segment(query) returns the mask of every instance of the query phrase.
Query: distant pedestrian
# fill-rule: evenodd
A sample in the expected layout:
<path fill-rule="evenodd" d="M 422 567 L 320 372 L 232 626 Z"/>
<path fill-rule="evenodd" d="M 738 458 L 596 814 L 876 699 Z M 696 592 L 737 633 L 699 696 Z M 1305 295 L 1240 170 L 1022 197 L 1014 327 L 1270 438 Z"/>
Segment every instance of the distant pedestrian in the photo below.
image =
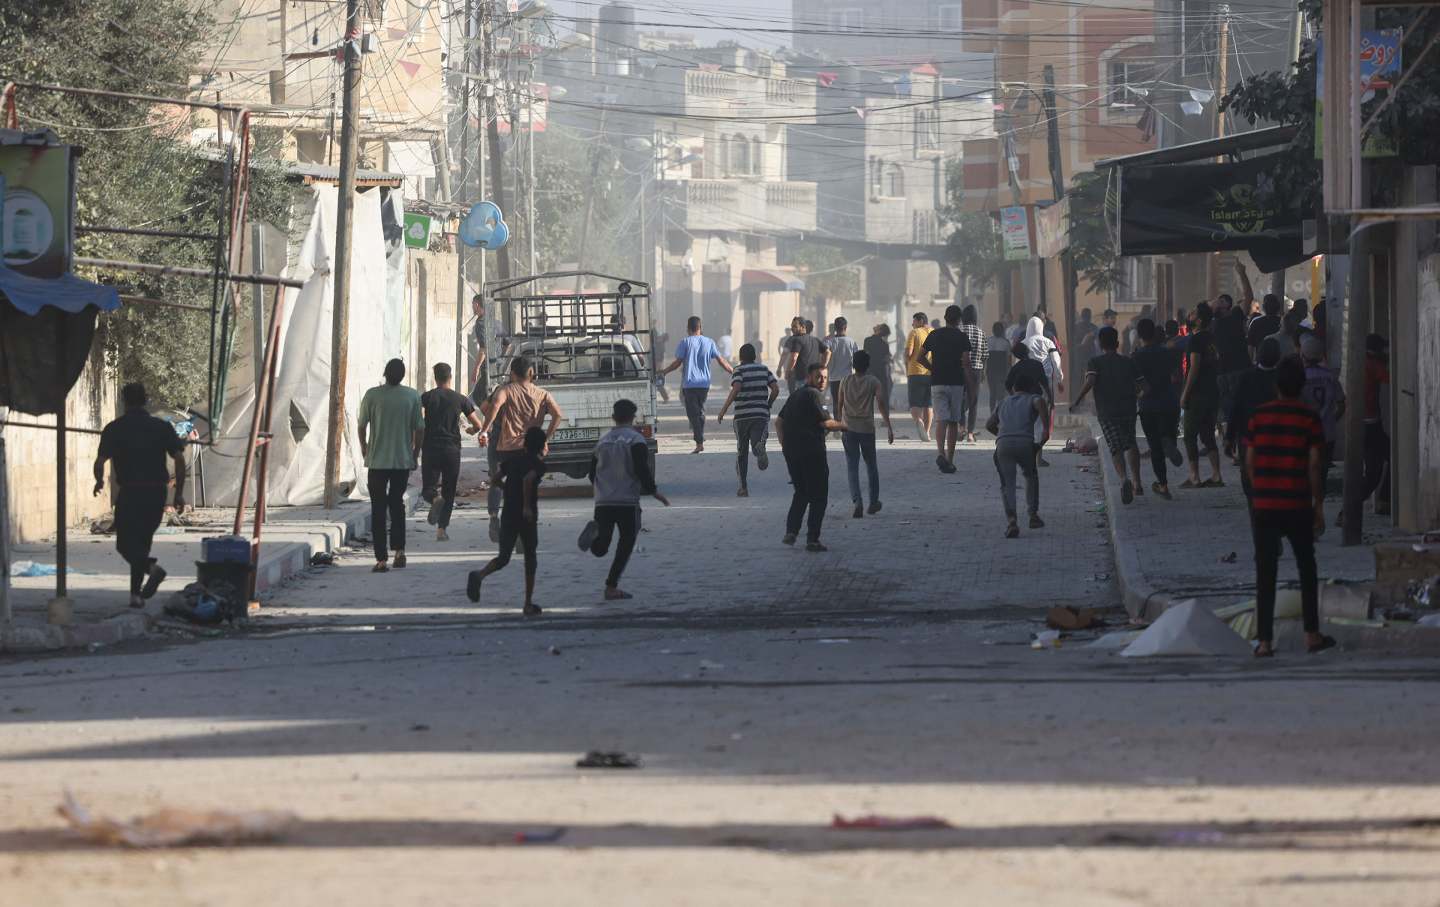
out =
<path fill-rule="evenodd" d="M 1237 463 L 1243 462 L 1245 437 L 1245 428 L 1258 408 L 1276 398 L 1276 370 L 1283 357 L 1280 339 L 1273 336 L 1264 339 L 1261 343 L 1255 364 L 1241 373 L 1233 392 L 1229 410 L 1226 414 L 1225 454 L 1236 458 Z M 1243 489 L 1248 498 L 1251 492 L 1245 472 L 1241 470 Z"/>
<path fill-rule="evenodd" d="M 1302 340 L 1302 356 L 1306 365 L 1306 382 L 1303 398 L 1319 415 L 1325 435 L 1326 446 L 1322 474 L 1322 487 L 1328 488 L 1328 476 L 1334 462 L 1335 447 L 1340 434 L 1340 419 L 1344 416 L 1347 401 L 1343 388 L 1334 370 L 1324 365 L 1325 353 L 1324 343 L 1316 333 Z"/>
<path fill-rule="evenodd" d="M 1078 407 L 1091 390 L 1095 391 L 1097 416 L 1116 472 L 1120 479 L 1122 503 L 1128 505 L 1144 493 L 1140 478 L 1139 452 L 1136 440 L 1137 387 L 1142 377 L 1133 359 L 1118 354 L 1119 336 L 1114 328 L 1104 327 L 1097 333 L 1101 354 L 1091 359 L 1087 366 L 1085 382 L 1073 405 Z"/>
<path fill-rule="evenodd" d="M 1074 325 L 1070 334 L 1071 352 L 1071 361 L 1077 363 L 1086 363 L 1100 353 L 1096 341 L 1096 333 L 1098 329 L 1092 319 L 1092 310 L 1088 308 L 1083 308 L 1078 319 Z"/>
<path fill-rule="evenodd" d="M 1247 329 L 1247 343 L 1252 360 L 1258 355 L 1258 349 L 1262 340 L 1280 331 L 1282 326 L 1283 299 L 1275 294 L 1266 294 L 1261 302 L 1262 314 L 1250 320 Z"/>
<path fill-rule="evenodd" d="M 935 464 L 945 474 L 955 473 L 954 452 L 964 415 L 964 407 L 972 374 L 971 363 L 974 352 L 965 332 L 960 329 L 962 311 L 958 305 L 950 305 L 944 312 L 945 326 L 930 333 L 924 342 L 921 363 L 932 372 L 931 392 L 934 409 L 935 438 L 938 451 Z"/>
<path fill-rule="evenodd" d="M 504 470 L 505 460 L 523 457 L 525 433 L 532 427 L 543 427 L 547 449 L 549 440 L 558 428 L 563 414 L 554 397 L 547 391 L 535 385 L 535 368 L 525 356 L 516 356 L 511 360 L 509 381 L 496 390 L 487 405 L 481 409 L 482 420 L 479 442 L 482 446 L 491 445 L 496 449 L 487 501 L 490 541 L 499 542 L 501 529 L 500 510 L 503 495 L 497 478 Z M 495 430 L 494 437 L 488 432 L 492 426 Z"/>
<path fill-rule="evenodd" d="M 683 367 L 682 398 L 695 444 L 692 454 L 703 453 L 705 424 L 704 406 L 711 386 L 711 361 L 717 362 L 726 373 L 733 373 L 733 369 L 714 342 L 702 334 L 702 320 L 697 316 L 691 316 L 687 322 L 688 336 L 677 345 L 674 360 L 661 372 L 662 376 Z"/>
<path fill-rule="evenodd" d="M 1017 471 L 1023 474 L 1026 482 L 1026 503 L 1030 529 L 1040 529 L 1045 525 L 1039 514 L 1039 476 L 1036 461 L 1036 431 L 1040 432 L 1039 447 L 1049 440 L 1049 406 L 1033 373 L 1021 373 L 1016 379 L 1012 393 L 1003 400 L 989 418 L 986 427 L 996 438 L 996 447 L 993 459 L 1000 479 L 1002 501 L 1007 519 L 1006 538 L 1019 537 L 1017 505 Z"/>
<path fill-rule="evenodd" d="M 874 414 L 877 400 L 890 445 L 895 442 L 888 401 L 882 395 L 882 384 L 870 371 L 871 363 L 869 355 L 862 350 L 854 353 L 854 372 L 841 383 L 837 399 L 836 413 L 848 427 L 842 435 L 854 519 L 864 515 L 859 477 L 859 463 L 863 457 L 869 481 L 869 513 L 873 515 L 881 509 L 879 474 L 876 453 L 876 433 Z"/>
<path fill-rule="evenodd" d="M 185 508 L 184 486 L 186 478 L 184 455 L 185 444 L 170 423 L 146 412 L 147 392 L 142 383 L 129 383 L 120 390 L 125 413 L 103 427 L 93 470 L 95 479 L 93 492 L 97 497 L 104 489 L 106 464 L 111 461 L 117 490 L 114 506 L 115 549 L 130 567 L 129 606 L 142 609 L 146 600 L 153 597 L 168 574 L 151 555 L 154 535 L 163 521 L 171 477 L 166 465 L 167 456 L 174 465 L 174 509 L 181 513 Z"/>
<path fill-rule="evenodd" d="M 978 325 L 978 310 L 974 304 L 968 304 L 961 311 L 961 328 L 971 347 L 970 366 L 967 376 L 965 404 L 965 418 L 963 426 L 963 441 L 972 444 L 976 442 L 975 431 L 980 389 L 986 373 L 989 341 L 984 332 Z"/>
<path fill-rule="evenodd" d="M 1273 656 L 1273 621 L 1279 558 L 1283 541 L 1288 541 L 1295 556 L 1300 577 L 1303 625 L 1307 651 L 1314 653 L 1335 646 L 1335 639 L 1319 633 L 1318 572 L 1315 554 L 1315 538 L 1324 532 L 1323 483 L 1324 432 L 1319 416 L 1300 399 L 1305 385 L 1305 368 L 1297 356 L 1282 360 L 1276 370 L 1277 399 L 1261 406 L 1247 423 L 1244 466 L 1249 479 L 1256 568 L 1257 657 Z"/>
<path fill-rule="evenodd" d="M 1181 488 L 1212 488 L 1225 486 L 1221 474 L 1219 447 L 1216 438 L 1220 401 L 1218 378 L 1219 358 L 1211 330 L 1213 317 L 1210 305 L 1204 301 L 1195 306 L 1194 316 L 1196 329 L 1186 342 L 1186 382 L 1181 397 L 1184 425 L 1184 441 L 1189 464 L 1189 475 Z M 1203 481 L 1199 478 L 1201 453 L 1210 463 L 1211 477 Z"/>
<path fill-rule="evenodd" d="M 1178 446 L 1178 428 L 1181 415 L 1177 387 L 1180 365 L 1180 356 L 1164 344 L 1165 338 L 1152 319 L 1142 319 L 1137 325 L 1137 335 L 1142 347 L 1132 356 L 1142 381 L 1142 391 L 1138 401 L 1139 417 L 1149 450 L 1155 480 L 1150 489 L 1165 501 L 1173 499 L 1168 482 L 1167 458 L 1174 467 L 1180 467 L 1184 461 Z"/>
<path fill-rule="evenodd" d="M 862 348 L 870 358 L 869 373 L 881 381 L 881 395 L 888 405 L 892 403 L 893 381 L 893 357 L 889 339 L 891 331 L 890 326 L 882 322 L 874 326 L 871 335 L 865 338 Z"/>
<path fill-rule="evenodd" d="M 811 324 L 801 317 L 796 315 L 791 321 L 791 332 L 782 349 L 781 377 L 787 379 L 787 389 L 792 393 L 806 384 L 806 375 L 811 364 L 823 364 L 825 348 L 820 339 L 806 326 Z"/>
<path fill-rule="evenodd" d="M 717 422 L 721 424 L 733 403 L 735 407 L 734 428 L 737 445 L 737 476 L 739 480 L 737 496 L 748 497 L 748 460 L 753 451 L 758 468 L 763 471 L 768 468 L 767 442 L 771 409 L 779 393 L 779 382 L 766 366 L 758 360 L 758 352 L 752 344 L 744 344 L 740 350 L 740 365 L 733 372 L 730 392 L 719 412 Z"/>
<path fill-rule="evenodd" d="M 988 387 L 988 404 L 992 414 L 1005 395 L 1005 379 L 1010 366 L 1011 349 L 1013 345 L 1005 336 L 1005 324 L 997 320 L 992 327 L 992 333 L 987 342 L 986 374 Z"/>
<path fill-rule="evenodd" d="M 912 318 L 912 328 L 906 341 L 905 356 L 908 401 L 911 415 L 916 427 L 919 438 L 922 442 L 929 442 L 932 416 L 932 407 L 931 371 L 921 360 L 926 341 L 931 331 L 924 313 L 916 312 Z"/>
<path fill-rule="evenodd" d="M 543 610 L 533 602 L 533 595 L 538 563 L 538 488 L 546 471 L 542 455 L 547 445 L 546 431 L 532 426 L 523 433 L 522 450 L 502 461 L 499 478 L 504 497 L 498 554 L 483 569 L 469 572 L 467 584 L 467 596 L 472 603 L 480 603 L 482 581 L 508 564 L 517 543 L 521 546 L 524 558 L 525 579 L 524 616 L 537 616 Z"/>
<path fill-rule="evenodd" d="M 485 379 L 485 367 L 487 363 L 487 353 L 485 333 L 485 311 L 483 294 L 476 293 L 472 298 L 472 308 L 473 322 L 468 339 L 468 344 L 472 365 L 469 379 L 471 400 L 474 405 L 479 405 L 489 394 L 488 383 Z"/>
<path fill-rule="evenodd" d="M 420 395 L 414 389 L 400 385 L 406 371 L 403 361 L 397 358 L 387 362 L 383 372 L 385 383 L 367 390 L 360 403 L 357 419 L 360 448 L 368 471 L 367 482 L 372 514 L 372 535 L 375 558 L 374 573 L 390 570 L 389 547 L 394 549 L 394 569 L 406 568 L 404 495 L 411 471 L 416 468 L 425 428 Z"/>
<path fill-rule="evenodd" d="M 833 412 L 839 413 L 838 393 L 841 383 L 853 373 L 853 357 L 859 347 L 854 340 L 847 335 L 848 321 L 843 317 L 836 317 L 833 334 L 826 341 L 828 358 L 824 360 L 829 376 Z"/>
<path fill-rule="evenodd" d="M 842 421 L 832 418 L 825 408 L 826 371 L 819 363 L 813 363 L 808 369 L 806 385 L 790 395 L 774 423 L 793 487 L 792 500 L 787 516 L 783 544 L 794 545 L 804 520 L 807 526 L 807 551 L 818 552 L 829 550 L 819 541 L 828 499 L 829 471 L 825 445 L 825 432 L 844 431 L 849 427 Z"/>
<path fill-rule="evenodd" d="M 449 363 L 437 363 L 432 369 L 436 385 L 420 397 L 425 424 L 422 448 L 422 482 L 421 497 L 430 505 L 427 522 L 437 527 L 436 534 L 437 541 L 448 541 L 448 528 L 454 504 L 461 462 L 460 420 L 468 421 L 467 434 L 478 434 L 481 424 L 471 399 L 451 389 L 453 371 Z"/>
<path fill-rule="evenodd" d="M 1044 327 L 1041 317 L 1032 317 L 1027 323 L 1024 342 L 1029 352 L 1029 358 L 1040 363 L 1045 373 L 1044 391 L 1047 404 L 1047 417 L 1053 421 L 1055 401 L 1058 395 L 1064 392 L 1064 373 L 1059 351 L 1053 341 L 1044 335 Z M 1044 467 L 1051 465 L 1043 457 L 1043 443 L 1037 454 L 1037 466 Z M 1105 312 L 1106 326 L 1114 327 L 1115 314 L 1111 309 Z M 1046 424 L 1047 439 L 1054 424 Z"/>
<path fill-rule="evenodd" d="M 622 398 L 613 405 L 612 418 L 616 426 L 600 439 L 591 460 L 588 475 L 594 490 L 594 518 L 584 527 L 578 541 L 580 549 L 602 558 L 608 553 L 612 538 L 618 528 L 619 536 L 614 559 L 605 583 L 604 600 L 621 600 L 633 597 L 619 588 L 619 581 L 633 551 L 641 526 L 640 497 L 650 494 L 667 507 L 670 502 L 656 487 L 645 437 L 632 426 L 639 407 L 632 401 Z"/>

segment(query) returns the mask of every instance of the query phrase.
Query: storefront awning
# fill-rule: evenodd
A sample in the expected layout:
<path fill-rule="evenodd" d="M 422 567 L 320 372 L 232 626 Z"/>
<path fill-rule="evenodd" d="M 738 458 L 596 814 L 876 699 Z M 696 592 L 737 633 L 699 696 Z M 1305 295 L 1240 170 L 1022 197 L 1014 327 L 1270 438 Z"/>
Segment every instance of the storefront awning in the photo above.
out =
<path fill-rule="evenodd" d="M 741 285 L 743 289 L 762 292 L 771 291 L 804 291 L 805 283 L 794 275 L 782 272 L 756 269 L 745 269 L 742 273 Z"/>

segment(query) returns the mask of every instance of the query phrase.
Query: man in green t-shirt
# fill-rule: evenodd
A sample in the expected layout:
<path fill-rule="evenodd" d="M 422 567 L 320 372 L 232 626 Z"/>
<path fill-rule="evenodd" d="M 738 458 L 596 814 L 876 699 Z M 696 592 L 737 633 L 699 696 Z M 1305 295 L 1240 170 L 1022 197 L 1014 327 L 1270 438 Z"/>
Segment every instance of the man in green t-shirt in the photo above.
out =
<path fill-rule="evenodd" d="M 400 386 L 405 374 L 405 364 L 399 359 L 391 359 L 384 368 L 385 384 L 370 388 L 362 398 L 357 419 L 360 447 L 368 470 L 367 484 L 372 510 L 372 532 L 376 562 L 372 572 L 389 571 L 389 546 L 392 542 L 395 553 L 393 565 L 397 569 L 406 567 L 404 495 L 411 471 L 416 468 L 418 454 L 424 435 L 424 424 L 420 396 L 413 388 Z"/>

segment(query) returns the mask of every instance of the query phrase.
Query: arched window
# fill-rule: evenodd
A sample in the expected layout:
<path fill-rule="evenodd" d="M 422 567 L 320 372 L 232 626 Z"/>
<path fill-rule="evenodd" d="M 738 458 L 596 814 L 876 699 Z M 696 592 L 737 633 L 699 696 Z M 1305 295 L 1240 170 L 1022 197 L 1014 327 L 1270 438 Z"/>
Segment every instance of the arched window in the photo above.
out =
<path fill-rule="evenodd" d="M 886 195 L 890 197 L 903 197 L 905 193 L 903 168 L 898 164 L 891 164 L 886 170 Z"/>
<path fill-rule="evenodd" d="M 747 174 L 751 172 L 751 158 L 749 141 L 742 135 L 736 134 L 733 139 L 731 146 L 733 155 L 730 161 L 730 169 L 733 174 Z"/>
<path fill-rule="evenodd" d="M 878 197 L 883 194 L 884 183 L 883 176 L 883 164 L 878 157 L 872 156 L 870 159 L 870 170 L 871 196 Z"/>
<path fill-rule="evenodd" d="M 758 175 L 763 175 L 764 171 L 764 147 L 762 141 L 758 138 L 751 139 L 751 173 Z"/>

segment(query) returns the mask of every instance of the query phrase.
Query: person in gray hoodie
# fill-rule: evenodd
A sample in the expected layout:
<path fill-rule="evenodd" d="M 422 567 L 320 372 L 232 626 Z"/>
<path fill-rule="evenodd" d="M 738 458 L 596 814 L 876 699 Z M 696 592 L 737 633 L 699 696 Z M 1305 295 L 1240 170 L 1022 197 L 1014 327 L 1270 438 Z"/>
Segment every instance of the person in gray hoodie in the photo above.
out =
<path fill-rule="evenodd" d="M 578 540 L 579 548 L 601 558 L 608 553 L 615 530 L 619 529 L 619 538 L 611 568 L 605 581 L 605 600 L 631 599 L 631 595 L 619 589 L 619 580 L 633 551 L 640 528 L 640 497 L 649 494 L 668 507 L 671 503 L 656 487 L 651 469 L 646 439 L 632 424 L 639 408 L 632 400 L 620 399 L 614 404 L 612 415 L 616 427 L 600 439 L 593 454 L 588 475 L 594 489 L 594 517 L 583 529 Z"/>

